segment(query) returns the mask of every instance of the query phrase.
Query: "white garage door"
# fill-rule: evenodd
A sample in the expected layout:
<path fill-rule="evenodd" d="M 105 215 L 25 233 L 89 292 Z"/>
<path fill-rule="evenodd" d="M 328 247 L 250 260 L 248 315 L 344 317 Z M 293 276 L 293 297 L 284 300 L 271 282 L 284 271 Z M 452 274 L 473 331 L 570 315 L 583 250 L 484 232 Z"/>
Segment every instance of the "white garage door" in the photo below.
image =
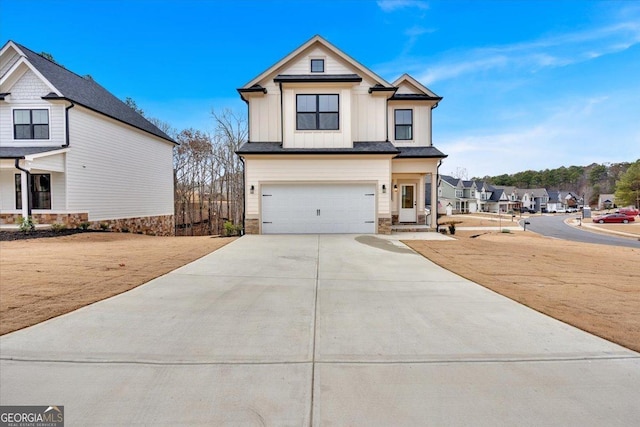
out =
<path fill-rule="evenodd" d="M 315 184 L 280 184 L 278 185 L 262 185 L 261 190 L 261 217 L 263 234 L 368 233 L 376 233 L 375 216 L 375 185 L 369 184 L 343 184 L 337 185 Z"/>

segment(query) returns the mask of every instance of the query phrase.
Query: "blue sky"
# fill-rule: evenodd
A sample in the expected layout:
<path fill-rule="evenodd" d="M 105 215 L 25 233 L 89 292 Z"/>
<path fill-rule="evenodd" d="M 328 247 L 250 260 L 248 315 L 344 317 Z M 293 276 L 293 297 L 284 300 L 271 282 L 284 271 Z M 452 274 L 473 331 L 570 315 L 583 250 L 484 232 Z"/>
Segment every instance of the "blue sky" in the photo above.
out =
<path fill-rule="evenodd" d="M 10 38 L 38 52 L 50 52 L 57 61 L 78 74 L 91 74 L 94 79 L 120 98 L 132 97 L 149 116 L 157 117 L 180 129 L 191 127 L 212 130 L 211 109 L 231 108 L 244 114 L 246 108 L 234 91 L 317 33 L 390 82 L 406 71 L 444 98 L 434 113 L 433 144 L 448 155 L 440 173 L 465 172 L 470 177 L 606 162 L 634 161 L 640 157 L 640 1 L 413 1 L 409 0 L 313 1 L 232 1 L 70 0 L 58 1 L 0 0 L 0 43 Z"/>

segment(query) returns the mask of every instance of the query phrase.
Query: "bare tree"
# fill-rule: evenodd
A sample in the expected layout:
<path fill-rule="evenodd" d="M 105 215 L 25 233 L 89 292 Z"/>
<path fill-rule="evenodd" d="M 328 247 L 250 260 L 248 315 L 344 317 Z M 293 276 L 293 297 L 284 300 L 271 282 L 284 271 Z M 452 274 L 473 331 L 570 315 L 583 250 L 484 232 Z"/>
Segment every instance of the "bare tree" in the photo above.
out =
<path fill-rule="evenodd" d="M 227 109 L 220 112 L 212 111 L 215 127 L 212 135 L 198 130 L 188 129 L 177 134 L 175 138 L 180 144 L 174 151 L 174 164 L 176 216 L 176 234 L 220 234 L 240 229 L 244 215 L 244 175 L 243 164 L 235 152 L 248 137 L 246 119 Z M 225 228 L 225 223 L 231 224 Z"/>

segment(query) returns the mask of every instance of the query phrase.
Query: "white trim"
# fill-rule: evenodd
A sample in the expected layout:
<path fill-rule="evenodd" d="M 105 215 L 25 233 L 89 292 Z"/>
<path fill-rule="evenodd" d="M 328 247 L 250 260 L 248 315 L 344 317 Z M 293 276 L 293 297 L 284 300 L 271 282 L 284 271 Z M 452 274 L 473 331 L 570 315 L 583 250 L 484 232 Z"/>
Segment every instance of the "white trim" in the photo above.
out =
<path fill-rule="evenodd" d="M 32 144 L 36 144 L 47 143 L 51 142 L 51 109 L 49 105 L 36 104 L 32 103 L 27 103 L 20 105 L 16 104 L 12 104 L 11 109 L 11 131 L 12 137 L 11 141 L 14 143 L 29 143 L 28 147 Z M 15 139 L 15 122 L 14 110 L 41 110 L 46 109 L 48 113 L 49 138 L 45 139 Z"/>
<path fill-rule="evenodd" d="M 346 54 L 323 38 L 318 35 L 316 35 L 266 70 L 243 86 L 243 88 L 249 88 L 261 81 L 282 66 L 290 61 L 311 46 L 316 43 L 320 44 L 349 63 L 371 79 L 388 87 L 393 87 L 388 82 L 360 63 Z"/>
<path fill-rule="evenodd" d="M 47 87 L 58 96 L 62 96 L 61 92 L 39 72 L 28 60 L 25 56 L 22 56 L 5 74 L 0 80 L 0 85 L 4 84 L 12 75 L 16 71 L 19 66 L 23 64 L 29 68 Z"/>
<path fill-rule="evenodd" d="M 62 149 L 50 151 L 29 155 L 25 155 L 25 160 L 29 161 L 33 161 L 34 159 L 55 155 L 65 153 L 69 151 L 69 148 L 62 148 Z"/>

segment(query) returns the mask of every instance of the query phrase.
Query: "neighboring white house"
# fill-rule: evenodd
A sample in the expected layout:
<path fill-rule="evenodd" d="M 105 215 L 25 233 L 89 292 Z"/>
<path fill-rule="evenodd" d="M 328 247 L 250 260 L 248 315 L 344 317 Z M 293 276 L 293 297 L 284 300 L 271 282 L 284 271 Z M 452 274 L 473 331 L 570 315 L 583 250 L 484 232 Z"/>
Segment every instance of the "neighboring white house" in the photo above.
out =
<path fill-rule="evenodd" d="M 172 150 L 176 142 L 89 77 L 82 77 L 10 40 L 0 49 L 0 224 L 14 224 L 30 214 L 39 223 L 61 223 L 72 227 L 88 221 L 94 227 L 107 227 L 111 229 L 165 235 L 173 234 L 174 220 Z"/>
<path fill-rule="evenodd" d="M 315 36 L 238 90 L 242 99 L 249 105 L 249 140 L 236 151 L 245 161 L 245 229 L 247 233 L 390 233 L 392 223 L 428 224 L 432 228 L 436 227 L 435 213 L 427 212 L 426 206 L 437 206 L 437 177 L 439 162 L 446 156 L 431 144 L 432 111 L 442 99 L 406 73 L 391 84 L 319 36 Z M 431 185 L 431 201 L 425 201 L 425 185 Z"/>

